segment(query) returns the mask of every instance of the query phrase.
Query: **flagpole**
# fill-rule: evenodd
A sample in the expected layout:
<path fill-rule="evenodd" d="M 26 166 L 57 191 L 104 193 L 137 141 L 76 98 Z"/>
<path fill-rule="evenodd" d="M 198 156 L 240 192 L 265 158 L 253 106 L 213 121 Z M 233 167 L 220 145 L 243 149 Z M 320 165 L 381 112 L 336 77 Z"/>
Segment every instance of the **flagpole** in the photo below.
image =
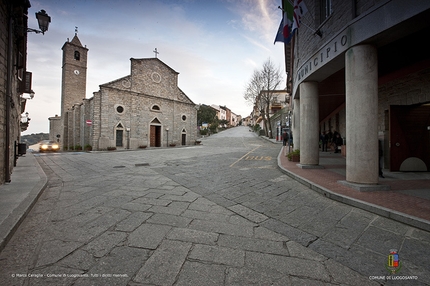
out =
<path fill-rule="evenodd" d="M 321 33 L 320 29 L 316 30 L 313 29 L 304 23 L 302 21 L 300 24 L 306 27 L 310 30 L 315 34 L 321 37 L 322 37 L 322 31 Z"/>

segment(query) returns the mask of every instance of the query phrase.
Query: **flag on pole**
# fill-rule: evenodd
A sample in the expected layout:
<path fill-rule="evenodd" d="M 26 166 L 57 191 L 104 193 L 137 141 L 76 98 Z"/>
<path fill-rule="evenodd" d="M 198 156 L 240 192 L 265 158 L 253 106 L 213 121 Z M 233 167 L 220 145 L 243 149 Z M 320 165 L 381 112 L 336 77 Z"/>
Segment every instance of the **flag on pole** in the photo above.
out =
<path fill-rule="evenodd" d="M 294 10 L 292 4 L 287 0 L 283 0 L 283 5 L 282 9 L 283 13 L 283 17 L 280 24 L 278 31 L 276 35 L 274 43 L 279 42 L 284 42 L 285 44 L 289 44 L 292 38 L 293 34 L 293 30 L 292 30 L 294 18 Z"/>
<path fill-rule="evenodd" d="M 301 20 L 304 15 L 308 12 L 308 10 L 303 0 L 294 0 L 294 18 L 292 27 L 292 31 L 299 28 L 300 26 Z"/>

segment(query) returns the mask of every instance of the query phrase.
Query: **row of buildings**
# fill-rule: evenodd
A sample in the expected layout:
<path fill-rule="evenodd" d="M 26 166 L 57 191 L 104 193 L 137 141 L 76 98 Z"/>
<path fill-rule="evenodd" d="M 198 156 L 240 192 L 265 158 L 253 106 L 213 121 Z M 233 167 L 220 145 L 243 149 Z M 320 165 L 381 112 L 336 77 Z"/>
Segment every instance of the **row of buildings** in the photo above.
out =
<path fill-rule="evenodd" d="M 0 184 L 10 181 L 12 172 L 19 155 L 24 153 L 26 147 L 20 143 L 21 132 L 26 130 L 29 123 L 29 119 L 25 109 L 27 100 L 32 99 L 34 95 L 32 88 L 32 73 L 27 70 L 27 34 L 31 32 L 42 33 L 47 32 L 50 21 L 50 18 L 43 9 L 35 15 L 39 24 L 39 29 L 33 29 L 28 27 L 28 10 L 31 6 L 29 0 L 0 0 L 0 151 L 0 170 Z"/>
<path fill-rule="evenodd" d="M 239 125 L 242 119 L 241 115 L 239 115 L 235 114 L 232 110 L 225 106 L 221 106 L 213 104 L 209 107 L 213 108 L 216 112 L 216 116 L 219 120 L 223 120 L 226 121 L 228 126 L 230 127 L 234 127 Z M 226 126 L 221 126 L 224 127 L 228 127 Z"/>

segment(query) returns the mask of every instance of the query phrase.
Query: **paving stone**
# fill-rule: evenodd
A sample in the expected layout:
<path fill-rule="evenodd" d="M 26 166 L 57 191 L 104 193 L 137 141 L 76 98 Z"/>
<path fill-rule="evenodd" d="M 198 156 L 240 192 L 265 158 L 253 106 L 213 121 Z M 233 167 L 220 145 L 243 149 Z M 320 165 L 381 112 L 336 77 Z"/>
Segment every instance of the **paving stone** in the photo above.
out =
<path fill-rule="evenodd" d="M 398 251 L 401 260 L 405 259 L 412 262 L 419 267 L 423 267 L 428 269 L 427 264 L 428 266 L 429 257 L 423 256 L 422 254 L 427 252 L 430 248 L 430 241 L 413 239 L 411 238 L 406 238 L 403 243 L 402 247 Z M 406 265 L 407 267 L 407 262 Z"/>
<path fill-rule="evenodd" d="M 169 205 L 172 201 L 171 200 L 157 199 L 151 198 L 141 197 L 139 198 L 134 200 L 130 203 L 137 204 L 147 205 L 156 206 L 165 206 Z"/>
<path fill-rule="evenodd" d="M 63 267 L 56 265 L 52 265 L 45 267 L 26 272 L 26 274 L 41 275 L 41 274 L 45 276 L 39 278 L 35 277 L 23 279 L 14 279 L 10 281 L 10 283 L 2 279 L 2 285 L 28 285 L 35 286 L 58 285 L 70 285 L 70 282 L 74 280 L 75 275 L 85 275 L 84 271 L 77 269 Z M 58 274 L 53 276 L 52 274 Z M 19 281 L 20 283 L 16 283 Z"/>
<path fill-rule="evenodd" d="M 161 225 L 157 225 L 146 223 L 140 226 L 128 236 L 128 245 L 132 247 L 137 247 L 151 249 L 156 249 L 167 234 L 171 230 L 170 226 Z"/>
<path fill-rule="evenodd" d="M 143 196 L 146 198 L 150 198 L 157 199 L 164 195 L 162 192 L 150 192 L 145 195 Z"/>
<path fill-rule="evenodd" d="M 323 237 L 326 240 L 332 241 L 334 243 L 346 249 L 348 249 L 351 245 L 355 243 L 372 221 L 372 218 L 368 216 L 367 217 L 363 216 L 359 213 L 355 212 L 352 212 L 347 215 L 330 229 Z"/>
<path fill-rule="evenodd" d="M 276 254 L 281 255 L 289 255 L 288 249 L 284 246 L 282 241 L 261 240 L 259 239 L 221 234 L 218 240 L 218 245 L 235 249 L 239 249 L 243 250 L 260 252 Z"/>
<path fill-rule="evenodd" d="M 192 220 L 193 219 L 167 214 L 154 214 L 154 215 L 150 217 L 147 221 L 148 223 L 157 224 L 168 225 L 176 227 L 185 227 L 189 225 Z"/>
<path fill-rule="evenodd" d="M 95 257 L 101 257 L 105 255 L 110 252 L 110 250 L 125 240 L 127 236 L 127 234 L 122 232 L 113 232 L 109 231 L 104 233 L 86 245 L 83 249 L 84 250 L 91 254 Z"/>
<path fill-rule="evenodd" d="M 192 262 L 186 261 L 181 271 L 177 282 L 174 284 L 178 286 L 182 285 L 185 286 L 192 285 L 196 285 L 215 286 L 224 285 L 224 281 L 225 271 L 226 267 L 221 265 L 210 265 L 196 262 Z"/>
<path fill-rule="evenodd" d="M 348 267 L 360 273 L 366 273 L 367 276 L 372 275 L 380 276 L 381 275 L 386 275 L 387 271 L 384 266 L 387 259 L 388 253 L 383 255 L 361 246 L 353 245 L 350 249 L 346 250 L 332 242 L 326 241 L 322 239 L 318 239 L 308 247 L 313 250 L 326 256 L 332 258 L 343 265 Z M 365 260 L 372 263 L 363 263 L 363 257 L 365 257 Z"/>
<path fill-rule="evenodd" d="M 254 211 L 251 209 L 246 207 L 239 204 L 227 208 L 236 213 L 237 213 L 242 216 L 251 221 L 256 223 L 260 223 L 268 219 L 268 217 L 264 215 Z"/>
<path fill-rule="evenodd" d="M 303 221 L 303 223 L 297 227 L 307 232 L 319 237 L 323 236 L 328 233 L 332 231 L 334 225 L 338 224 L 338 222 L 350 212 L 350 207 L 346 206 L 337 206 L 335 207 L 331 205 L 319 213 L 315 216 L 310 217 L 308 221 Z"/>
<path fill-rule="evenodd" d="M 208 232 L 221 233 L 242 236 L 249 237 L 253 236 L 253 227 L 249 226 L 242 226 L 238 227 L 238 225 L 220 222 L 212 221 L 205 221 L 195 219 L 197 220 L 193 220 L 189 226 L 189 228 Z"/>
<path fill-rule="evenodd" d="M 315 251 L 300 244 L 294 241 L 288 241 L 287 243 L 286 241 L 286 246 L 291 257 L 296 257 L 305 259 L 309 259 L 319 261 L 324 261 L 328 259 L 324 256 Z"/>
<path fill-rule="evenodd" d="M 217 194 L 210 194 L 206 196 L 206 198 L 215 203 L 223 207 L 227 208 L 236 204 L 234 201 L 230 200 L 227 199 Z"/>
<path fill-rule="evenodd" d="M 149 212 L 160 213 L 175 215 L 180 215 L 188 208 L 189 204 L 188 202 L 181 202 L 173 201 L 172 203 L 167 206 L 153 206 L 149 209 L 148 210 Z"/>
<path fill-rule="evenodd" d="M 128 217 L 122 221 L 118 223 L 115 227 L 115 230 L 120 231 L 130 232 L 134 230 L 143 223 L 149 218 L 153 215 L 153 213 L 135 212 Z"/>
<path fill-rule="evenodd" d="M 386 218 L 377 216 L 376 215 L 372 221 L 372 226 L 374 226 L 392 232 L 402 235 L 405 235 L 411 227 L 396 221 Z"/>
<path fill-rule="evenodd" d="M 130 202 L 121 206 L 122 209 L 128 210 L 134 212 L 142 212 L 146 211 L 152 207 L 152 205 L 139 203 L 140 202 L 131 201 L 133 202 Z"/>
<path fill-rule="evenodd" d="M 67 241 L 55 240 L 51 240 L 43 243 L 37 257 L 36 267 L 38 267 L 54 263 L 60 260 L 79 248 L 83 244 L 79 242 Z"/>
<path fill-rule="evenodd" d="M 176 201 L 187 202 L 192 202 L 196 200 L 196 199 L 200 197 L 201 196 L 192 192 L 188 192 L 181 196 L 172 195 L 170 194 L 162 196 L 161 199 Z"/>
<path fill-rule="evenodd" d="M 167 238 L 173 240 L 177 240 L 195 243 L 214 245 L 218 239 L 219 235 L 219 234 L 215 233 L 207 232 L 196 230 L 185 228 L 175 228 L 168 234 Z"/>
<path fill-rule="evenodd" d="M 259 239 L 267 240 L 280 241 L 288 241 L 289 239 L 285 236 L 268 229 L 264 227 L 260 227 L 258 226 L 254 228 L 254 238 Z"/>
<path fill-rule="evenodd" d="M 176 241 L 164 240 L 162 244 L 157 249 L 138 272 L 133 280 L 135 282 L 159 285 L 172 285 L 174 282 L 185 261 L 187 255 L 192 245 L 191 243 Z"/>
<path fill-rule="evenodd" d="M 392 232 L 386 231 L 386 230 L 370 226 L 362 235 L 357 241 L 357 245 L 359 245 L 365 248 L 372 250 L 377 253 L 389 255 L 387 253 L 391 249 L 400 249 L 403 240 L 401 236 Z"/>
<path fill-rule="evenodd" d="M 108 197 L 109 199 L 104 202 L 103 202 L 102 206 L 113 207 L 119 207 L 128 202 L 132 201 L 134 198 L 131 196 L 117 196 L 113 197 Z"/>
<path fill-rule="evenodd" d="M 376 281 L 371 281 L 367 276 L 363 276 L 347 267 L 331 259 L 327 259 L 324 263 L 332 278 L 333 278 L 333 282 L 338 283 L 341 285 L 379 285 Z"/>
<path fill-rule="evenodd" d="M 330 281 L 330 276 L 325 267 L 323 263 L 314 260 L 304 259 L 293 257 L 275 255 L 271 254 L 252 252 L 246 252 L 245 264 L 249 267 L 266 271 L 274 271 L 290 275 L 302 277 L 328 282 Z"/>
<path fill-rule="evenodd" d="M 285 273 L 280 272 L 276 270 L 264 269 L 264 271 L 248 268 L 227 268 L 226 274 L 225 285 L 277 285 L 281 286 L 286 285 L 293 285 L 285 282 L 286 279 L 289 283 L 288 277 Z M 283 282 L 280 284 L 275 284 L 279 281 Z"/>
<path fill-rule="evenodd" d="M 252 227 L 257 227 L 258 225 L 258 224 L 251 221 L 239 215 L 231 215 L 228 219 L 227 221 L 232 224 L 240 225 L 244 225 Z"/>
<path fill-rule="evenodd" d="M 126 218 L 130 215 L 130 212 L 125 210 L 119 209 L 115 209 L 111 211 L 84 225 L 81 227 L 84 229 L 89 233 L 95 234 L 104 232 L 108 230 L 110 228 Z"/>
<path fill-rule="evenodd" d="M 221 264 L 236 267 L 242 267 L 244 264 L 245 251 L 231 248 L 210 245 L 196 244 L 192 249 L 189 255 L 189 259 L 216 263 L 217 264 Z"/>
<path fill-rule="evenodd" d="M 111 207 L 101 206 L 88 210 L 84 211 L 80 210 L 78 212 L 75 216 L 66 219 L 67 223 L 77 223 L 83 225 L 98 218 L 103 215 L 113 210 L 113 208 Z M 56 221 L 58 220 L 54 220 L 52 221 Z"/>
<path fill-rule="evenodd" d="M 203 212 L 218 213 L 227 215 L 231 215 L 233 212 L 230 211 L 223 207 L 216 204 L 205 198 L 201 197 L 197 199 L 193 202 L 192 202 L 188 208 L 190 210 L 202 211 Z"/>
<path fill-rule="evenodd" d="M 288 239 L 296 241 L 300 243 L 305 246 L 306 246 L 311 242 L 318 238 L 317 237 L 308 233 L 277 220 L 273 219 L 267 219 L 269 220 L 262 222 L 261 226 L 268 228 L 268 229 L 286 236 Z"/>
<path fill-rule="evenodd" d="M 290 276 L 288 285 L 301 286 L 325 286 L 332 285 L 331 283 L 315 280 L 299 278 L 300 277 L 291 277 Z M 280 285 L 287 285 L 285 284 L 277 284 Z"/>
<path fill-rule="evenodd" d="M 97 260 L 91 254 L 85 251 L 78 249 L 71 254 L 62 259 L 59 264 L 61 266 L 77 269 L 85 271 L 89 270 L 95 262 Z"/>
<path fill-rule="evenodd" d="M 187 209 L 182 215 L 182 216 L 192 218 L 203 220 L 213 221 L 226 222 L 227 222 L 231 214 L 225 214 L 208 212 L 204 211 L 193 210 Z"/>
<path fill-rule="evenodd" d="M 90 278 L 82 278 L 77 280 L 74 285 L 126 285 L 149 258 L 150 254 L 149 250 L 127 247 L 118 247 L 114 249 L 107 255 L 101 258 L 87 273 L 98 277 Z"/>

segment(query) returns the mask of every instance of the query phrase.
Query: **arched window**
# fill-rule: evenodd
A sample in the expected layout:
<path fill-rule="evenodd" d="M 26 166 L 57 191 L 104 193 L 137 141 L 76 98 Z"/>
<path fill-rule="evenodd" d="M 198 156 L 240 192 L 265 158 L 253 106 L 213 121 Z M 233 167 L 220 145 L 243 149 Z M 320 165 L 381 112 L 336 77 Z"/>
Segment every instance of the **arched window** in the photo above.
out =
<path fill-rule="evenodd" d="M 161 109 L 159 105 L 154 104 L 151 108 L 152 111 L 161 111 Z"/>
<path fill-rule="evenodd" d="M 75 51 L 74 54 L 74 59 L 78 61 L 80 60 L 80 52 L 79 51 Z"/>

